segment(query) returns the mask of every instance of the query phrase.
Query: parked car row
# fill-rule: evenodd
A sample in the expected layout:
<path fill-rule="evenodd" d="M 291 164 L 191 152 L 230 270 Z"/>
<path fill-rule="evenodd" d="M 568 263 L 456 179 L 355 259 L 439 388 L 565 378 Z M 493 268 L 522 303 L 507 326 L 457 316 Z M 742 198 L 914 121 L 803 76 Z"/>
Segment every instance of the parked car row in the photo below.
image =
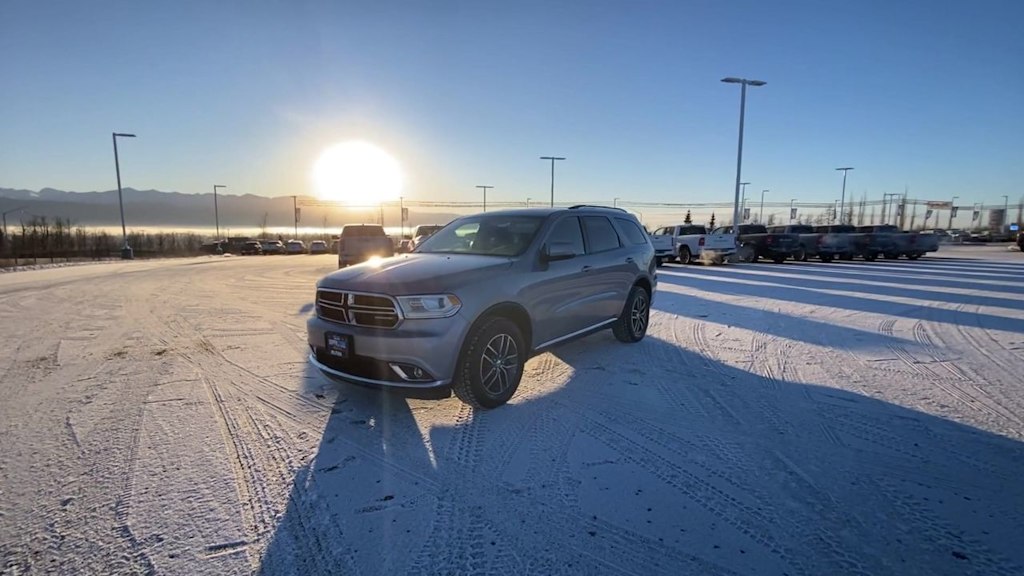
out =
<path fill-rule="evenodd" d="M 719 263 L 725 260 L 751 262 L 763 259 L 781 263 L 787 260 L 807 261 L 815 258 L 825 262 L 858 258 L 873 261 L 879 258 L 895 259 L 905 257 L 912 260 L 939 249 L 939 236 L 929 233 L 905 232 L 892 225 L 855 226 L 851 225 L 787 225 L 767 227 L 759 224 L 742 224 L 734 229 L 730 226 L 720 227 L 710 232 L 702 225 L 681 225 L 659 228 L 651 236 L 659 264 L 668 261 L 691 263 L 698 261 Z"/>
<path fill-rule="evenodd" d="M 302 240 L 289 240 L 285 242 L 278 240 L 261 240 L 245 238 L 227 238 L 229 239 L 202 244 L 201 249 L 204 253 L 215 254 L 259 255 L 292 254 L 327 254 L 327 243 L 321 240 L 312 241 L 308 248 Z"/>

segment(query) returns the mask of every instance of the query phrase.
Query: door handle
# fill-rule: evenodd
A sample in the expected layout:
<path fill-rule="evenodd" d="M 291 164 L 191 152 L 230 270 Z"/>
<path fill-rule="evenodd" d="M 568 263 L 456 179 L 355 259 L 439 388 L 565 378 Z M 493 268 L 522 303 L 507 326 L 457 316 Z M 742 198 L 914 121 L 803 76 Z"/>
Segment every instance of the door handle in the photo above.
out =
<path fill-rule="evenodd" d="M 590 272 L 593 268 L 592 266 L 588 265 L 584 265 L 581 270 L 582 272 L 586 273 Z"/>
<path fill-rule="evenodd" d="M 627 257 L 625 260 L 626 263 L 634 263 L 635 261 L 633 257 Z"/>

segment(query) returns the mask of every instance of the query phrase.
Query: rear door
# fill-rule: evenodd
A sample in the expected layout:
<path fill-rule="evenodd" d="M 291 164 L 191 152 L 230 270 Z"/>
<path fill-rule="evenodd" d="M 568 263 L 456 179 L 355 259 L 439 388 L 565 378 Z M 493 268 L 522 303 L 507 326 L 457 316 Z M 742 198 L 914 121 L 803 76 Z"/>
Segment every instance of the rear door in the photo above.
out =
<path fill-rule="evenodd" d="M 588 287 L 593 292 L 591 297 L 597 302 L 595 323 L 618 317 L 621 313 L 635 277 L 635 258 L 621 240 L 616 229 L 608 217 L 601 215 L 581 217 L 587 253 L 586 259 L 588 268 L 584 272 L 589 275 Z"/>

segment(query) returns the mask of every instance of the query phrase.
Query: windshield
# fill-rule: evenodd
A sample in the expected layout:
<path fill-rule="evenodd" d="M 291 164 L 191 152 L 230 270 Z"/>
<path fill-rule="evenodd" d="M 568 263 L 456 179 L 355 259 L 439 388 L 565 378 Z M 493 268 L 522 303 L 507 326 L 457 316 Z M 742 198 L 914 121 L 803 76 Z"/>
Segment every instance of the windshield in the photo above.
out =
<path fill-rule="evenodd" d="M 531 243 L 543 221 L 543 217 L 531 216 L 522 216 L 480 215 L 462 219 L 432 235 L 415 249 L 415 253 L 454 253 L 510 257 L 522 254 Z"/>
<path fill-rule="evenodd" d="M 444 227 L 443 226 L 435 225 L 428 226 L 422 225 L 416 228 L 414 233 L 414 237 L 429 236 L 435 233 Z"/>

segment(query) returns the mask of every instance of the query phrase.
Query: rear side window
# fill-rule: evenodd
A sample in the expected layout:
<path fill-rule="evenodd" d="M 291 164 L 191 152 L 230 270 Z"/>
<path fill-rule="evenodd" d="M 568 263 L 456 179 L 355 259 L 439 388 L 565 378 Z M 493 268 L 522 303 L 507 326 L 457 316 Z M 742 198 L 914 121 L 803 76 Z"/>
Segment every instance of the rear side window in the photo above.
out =
<path fill-rule="evenodd" d="M 645 244 L 648 242 L 646 234 L 631 220 L 624 218 L 616 218 L 619 227 L 625 237 L 627 242 L 632 245 L 640 245 Z"/>
<path fill-rule="evenodd" d="M 618 235 L 611 223 L 607 218 L 599 216 L 585 216 L 583 219 L 583 226 L 586 233 L 588 253 L 597 253 L 612 250 L 620 247 Z"/>
<path fill-rule="evenodd" d="M 571 216 L 563 219 L 556 223 L 548 237 L 547 241 L 549 246 L 554 243 L 565 243 L 573 246 L 574 254 L 581 255 L 585 253 L 583 237 L 578 216 Z"/>

